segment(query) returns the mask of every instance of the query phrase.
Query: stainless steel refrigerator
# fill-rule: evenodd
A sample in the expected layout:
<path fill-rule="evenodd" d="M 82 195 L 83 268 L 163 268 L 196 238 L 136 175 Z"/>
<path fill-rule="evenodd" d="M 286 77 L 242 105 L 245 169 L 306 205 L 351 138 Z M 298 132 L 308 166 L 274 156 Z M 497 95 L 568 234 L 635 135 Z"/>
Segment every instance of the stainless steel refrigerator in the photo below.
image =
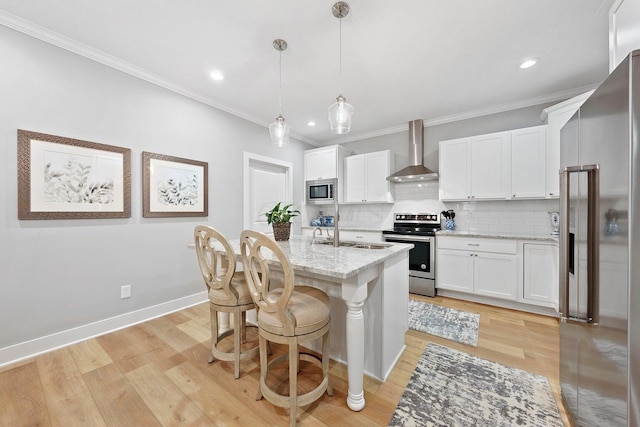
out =
<path fill-rule="evenodd" d="M 560 290 L 560 384 L 565 405 L 577 426 L 640 426 L 640 137 L 640 49 L 630 54 L 595 91 L 561 130 L 561 179 Z"/>

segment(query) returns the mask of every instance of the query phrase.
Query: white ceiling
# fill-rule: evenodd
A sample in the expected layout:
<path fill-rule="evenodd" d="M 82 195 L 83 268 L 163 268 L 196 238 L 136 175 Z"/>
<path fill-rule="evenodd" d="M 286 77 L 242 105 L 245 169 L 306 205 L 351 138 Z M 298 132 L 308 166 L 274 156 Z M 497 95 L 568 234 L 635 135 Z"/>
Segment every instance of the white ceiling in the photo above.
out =
<path fill-rule="evenodd" d="M 572 0 L 347 0 L 352 12 L 342 20 L 342 93 L 355 108 L 351 133 L 345 136 L 331 135 L 327 119 L 327 108 L 339 93 L 339 20 L 330 13 L 334 0 L 108 0 L 0 0 L 1 23 L 146 79 L 265 126 L 278 116 L 279 53 L 271 46 L 274 39 L 283 37 L 290 47 L 282 54 L 282 113 L 299 139 L 317 145 L 339 143 L 406 129 L 408 121 L 420 118 L 432 124 L 563 99 L 591 89 L 608 75 L 608 29 L 607 0 Z M 517 64 L 528 57 L 540 57 L 539 65 L 522 71 Z M 224 82 L 213 82 L 208 75 L 216 68 L 227 76 Z M 316 127 L 307 127 L 309 119 L 318 122 Z"/>

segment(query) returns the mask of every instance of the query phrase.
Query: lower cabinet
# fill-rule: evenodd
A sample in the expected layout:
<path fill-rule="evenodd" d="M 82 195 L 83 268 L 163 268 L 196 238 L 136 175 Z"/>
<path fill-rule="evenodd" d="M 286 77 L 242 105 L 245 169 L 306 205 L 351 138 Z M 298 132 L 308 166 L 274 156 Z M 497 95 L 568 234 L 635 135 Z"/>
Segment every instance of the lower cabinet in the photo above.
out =
<path fill-rule="evenodd" d="M 551 244 L 523 243 L 523 299 L 535 302 L 547 303 L 552 305 L 557 304 L 558 298 L 558 283 L 559 279 L 558 258 L 558 246 Z"/>
<path fill-rule="evenodd" d="M 473 254 L 465 251 L 444 249 L 438 249 L 437 254 L 437 272 L 438 288 L 447 289 L 465 292 L 473 292 L 474 261 Z"/>
<path fill-rule="evenodd" d="M 455 237 L 442 237 L 438 236 L 436 240 L 438 248 L 437 255 L 437 272 L 438 288 L 477 294 L 497 298 L 515 300 L 517 296 L 517 282 L 518 260 L 515 241 L 490 239 L 470 239 Z"/>
<path fill-rule="evenodd" d="M 352 230 L 339 230 L 339 240 L 344 241 L 349 241 L 376 242 L 380 242 L 383 240 L 381 231 L 374 231 L 364 230 L 360 231 Z M 329 234 L 332 238 L 334 234 L 334 227 L 322 227 L 322 234 L 316 235 L 323 238 Z M 314 228 L 302 227 L 302 235 L 312 237 Z"/>
<path fill-rule="evenodd" d="M 515 254 L 503 254 L 478 252 L 474 254 L 474 285 L 476 294 L 499 298 L 512 300 L 516 299 L 517 293 L 517 256 Z"/>
<path fill-rule="evenodd" d="M 436 239 L 437 246 L 436 259 L 437 267 L 436 271 L 437 289 L 447 291 L 455 291 L 455 296 L 486 303 L 539 312 L 551 313 L 558 308 L 558 242 L 539 240 L 498 239 L 492 238 L 438 235 Z"/>

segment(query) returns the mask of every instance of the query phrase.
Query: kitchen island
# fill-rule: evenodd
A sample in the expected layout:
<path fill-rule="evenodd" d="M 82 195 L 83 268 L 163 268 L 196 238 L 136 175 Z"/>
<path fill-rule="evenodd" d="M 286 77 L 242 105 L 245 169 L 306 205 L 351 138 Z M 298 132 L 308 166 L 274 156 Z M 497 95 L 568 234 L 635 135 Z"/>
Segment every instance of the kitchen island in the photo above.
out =
<path fill-rule="evenodd" d="M 353 411 L 360 411 L 365 405 L 363 386 L 363 374 L 367 374 L 384 381 L 404 349 L 404 335 L 408 328 L 408 254 L 413 244 L 392 244 L 387 247 L 374 249 L 350 247 L 336 247 L 324 244 L 312 244 L 312 238 L 291 235 L 290 241 L 278 242 L 293 266 L 297 284 L 313 286 L 325 291 L 331 297 L 331 358 L 346 363 L 348 372 L 348 391 L 347 404 Z M 236 254 L 240 254 L 239 238 L 230 242 Z"/>

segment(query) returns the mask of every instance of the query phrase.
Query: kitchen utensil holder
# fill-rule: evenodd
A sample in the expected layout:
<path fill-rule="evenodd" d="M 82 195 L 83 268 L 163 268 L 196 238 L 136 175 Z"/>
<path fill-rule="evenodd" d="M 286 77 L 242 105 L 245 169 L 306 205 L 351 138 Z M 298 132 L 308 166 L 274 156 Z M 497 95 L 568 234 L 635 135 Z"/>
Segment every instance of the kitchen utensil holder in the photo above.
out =
<path fill-rule="evenodd" d="M 447 219 L 446 221 L 445 219 L 445 229 L 451 231 L 455 230 L 456 224 L 455 225 L 455 220 L 451 219 Z"/>

